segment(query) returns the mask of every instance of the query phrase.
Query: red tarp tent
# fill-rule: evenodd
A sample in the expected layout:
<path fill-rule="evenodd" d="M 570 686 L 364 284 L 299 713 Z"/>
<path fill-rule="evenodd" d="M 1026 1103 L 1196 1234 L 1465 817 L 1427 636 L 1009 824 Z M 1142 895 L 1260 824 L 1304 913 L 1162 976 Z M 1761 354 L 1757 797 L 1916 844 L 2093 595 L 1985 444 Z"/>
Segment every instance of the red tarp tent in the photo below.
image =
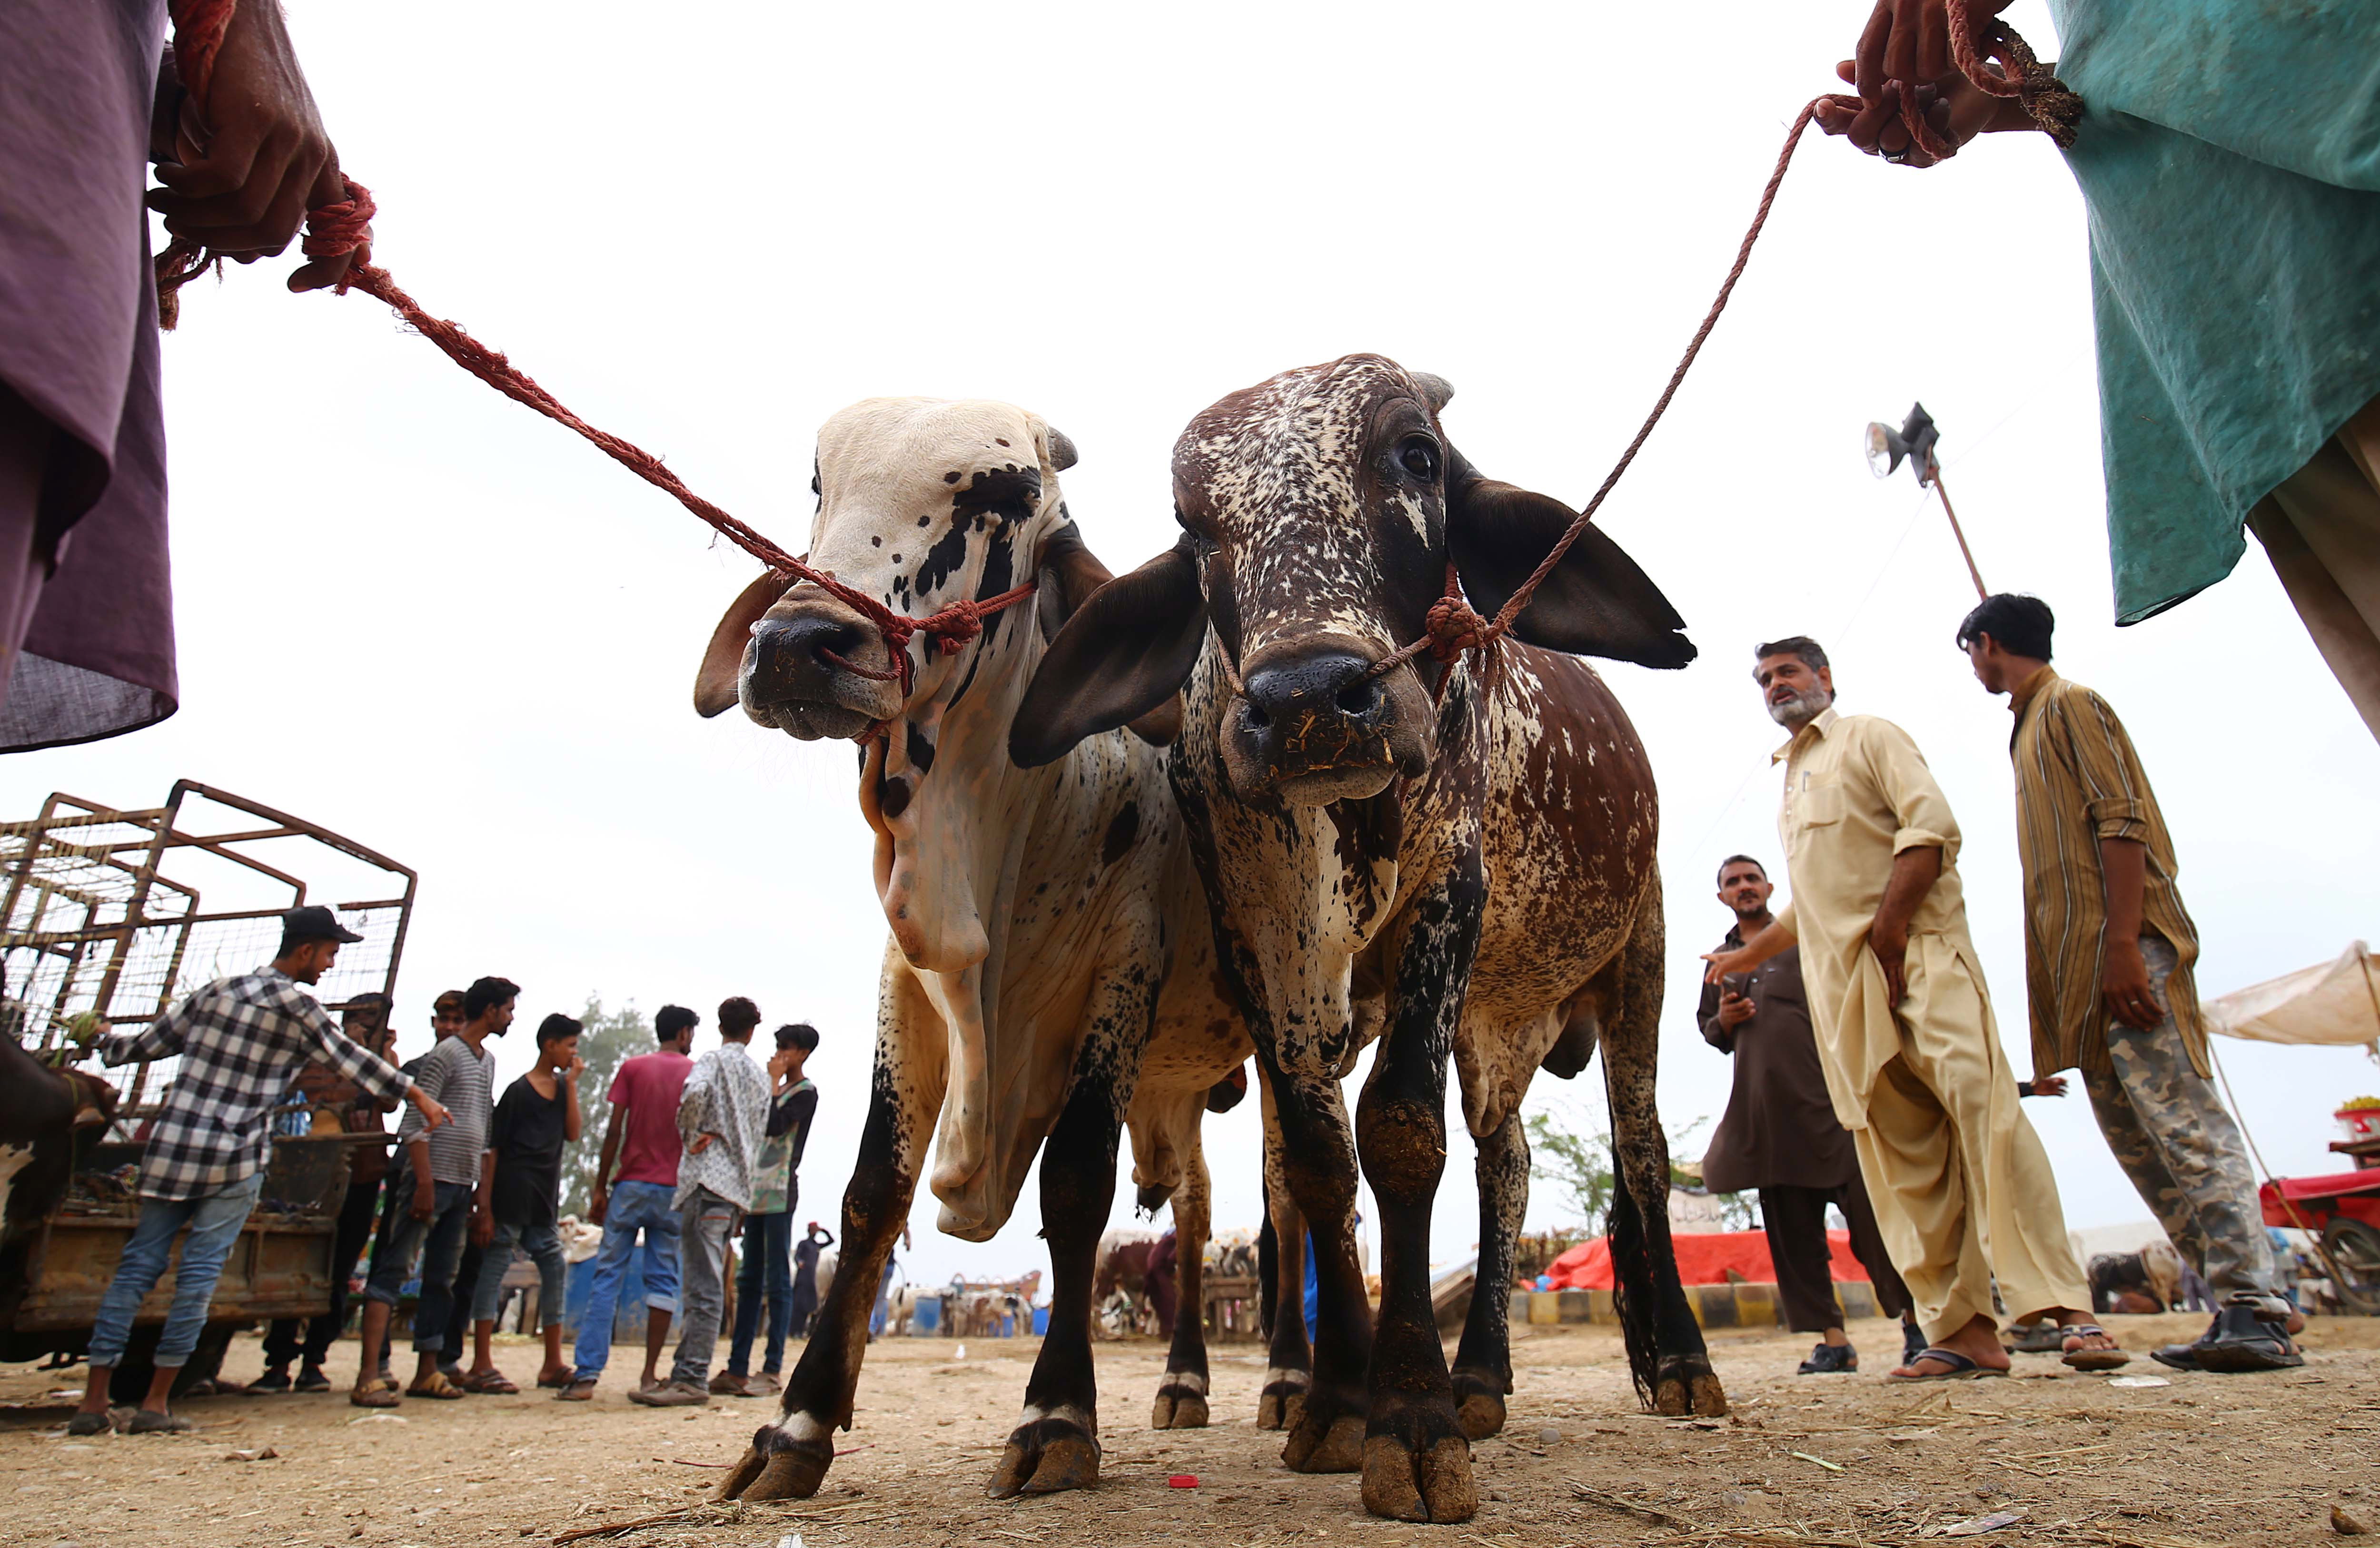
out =
<path fill-rule="evenodd" d="M 1774 1283 L 1776 1278 L 1765 1232 L 1676 1233 L 1671 1239 L 1682 1284 L 1719 1284 L 1730 1282 L 1730 1271 L 1745 1282 Z M 1577 1246 L 1556 1259 L 1548 1271 L 1554 1289 L 1612 1289 L 1614 1279 L 1608 1238 L 1597 1238 Z M 1870 1276 L 1851 1252 L 1848 1231 L 1828 1231 L 1832 1279 L 1840 1281 L 1865 1281 Z"/>

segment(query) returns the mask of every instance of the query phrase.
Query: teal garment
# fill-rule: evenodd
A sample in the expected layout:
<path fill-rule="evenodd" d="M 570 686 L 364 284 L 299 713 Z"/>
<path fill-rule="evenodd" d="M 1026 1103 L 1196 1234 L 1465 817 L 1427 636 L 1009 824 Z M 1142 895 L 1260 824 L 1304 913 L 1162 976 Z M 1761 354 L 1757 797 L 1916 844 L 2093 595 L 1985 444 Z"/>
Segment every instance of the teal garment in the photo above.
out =
<path fill-rule="evenodd" d="M 2244 551 L 2243 521 L 2252 506 L 2301 468 L 2349 417 L 2380 394 L 2380 2 L 2351 0 L 2049 0 L 2062 44 L 2057 71 L 2086 103 L 2078 140 L 2067 158 L 2087 204 L 2109 536 L 2118 623 L 2138 623 L 2226 577 Z"/>

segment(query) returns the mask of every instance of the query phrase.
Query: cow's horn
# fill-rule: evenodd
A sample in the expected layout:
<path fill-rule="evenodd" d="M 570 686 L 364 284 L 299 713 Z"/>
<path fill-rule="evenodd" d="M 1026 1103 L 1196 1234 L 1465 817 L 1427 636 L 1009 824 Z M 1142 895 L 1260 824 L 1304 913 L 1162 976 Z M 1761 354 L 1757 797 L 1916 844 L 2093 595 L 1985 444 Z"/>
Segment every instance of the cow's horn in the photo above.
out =
<path fill-rule="evenodd" d="M 1078 452 L 1070 438 L 1054 427 L 1046 427 L 1049 461 L 1055 470 L 1063 471 L 1075 466 L 1078 460 Z"/>
<path fill-rule="evenodd" d="M 1451 384 L 1443 378 L 1432 373 L 1415 371 L 1409 374 L 1434 413 L 1442 411 L 1453 395 L 1454 390 Z"/>
<path fill-rule="evenodd" d="M 85 1106 L 79 1108 L 72 1119 L 72 1127 L 79 1128 L 102 1124 L 107 1121 L 106 1115 L 94 1106 Z"/>

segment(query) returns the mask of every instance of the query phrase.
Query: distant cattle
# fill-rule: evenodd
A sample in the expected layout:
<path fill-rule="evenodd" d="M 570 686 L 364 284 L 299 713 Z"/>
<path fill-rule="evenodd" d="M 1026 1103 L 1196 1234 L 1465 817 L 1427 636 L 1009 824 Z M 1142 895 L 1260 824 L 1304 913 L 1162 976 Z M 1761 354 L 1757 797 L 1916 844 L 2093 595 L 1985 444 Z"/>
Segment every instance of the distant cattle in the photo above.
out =
<path fill-rule="evenodd" d="M 1056 766 L 1023 771 L 1006 756 L 1011 718 L 1052 635 L 1110 574 L 1084 544 L 1058 488 L 1075 449 L 1041 418 L 1004 404 L 880 398 L 841 411 L 820 431 L 810 564 L 912 618 L 1038 582 L 1032 604 L 992 613 L 952 651 L 935 635 L 896 642 L 876 620 L 818 585 L 769 574 L 747 588 L 719 624 L 697 681 L 696 707 L 708 716 L 740 703 L 749 720 L 802 739 L 861 737 L 858 808 L 876 836 L 873 880 L 890 932 L 880 979 L 875 1070 L 857 1161 L 843 1205 L 842 1264 L 783 1395 L 783 1419 L 761 1428 L 725 1481 L 725 1497 L 809 1496 L 832 1462 L 832 1432 L 850 1422 L 874 1290 L 929 1160 L 944 1232 L 982 1241 L 1004 1225 L 1037 1155 L 1053 1289 L 1050 1326 L 991 1487 L 1000 1495 L 1093 1484 L 1100 1457 L 1089 1339 L 1094 1248 L 1110 1213 L 1120 1131 L 1129 1115 L 1143 1203 L 1172 1202 L 1183 1235 L 1205 1235 L 1206 1179 L 1196 1132 L 1207 1093 L 1251 1051 L 1245 1027 L 1220 983 L 1197 882 L 1156 746 L 1178 720 L 1172 702 L 1154 703 L 1135 732 L 1089 739 Z M 1205 1422 L 1205 1350 L 1179 1346 L 1157 1396 L 1160 1423 Z"/>
<path fill-rule="evenodd" d="M 1573 652 L 1677 668 L 1694 654 L 1669 603 L 1610 538 L 1590 527 L 1543 587 L 1491 670 L 1425 654 L 1389 670 L 1390 656 L 1421 635 L 1454 575 L 1480 611 L 1493 613 L 1560 538 L 1573 514 L 1556 501 L 1484 478 L 1451 447 L 1439 421 L 1450 389 L 1378 356 L 1353 356 L 1232 393 L 1196 417 L 1174 446 L 1173 492 L 1182 541 L 1078 607 L 1042 663 L 1011 739 L 1017 763 L 1036 768 L 1185 692 L 1187 714 L 1168 766 L 1212 913 L 1222 969 L 1249 1023 L 1281 1138 L 1268 1171 L 1312 1229 L 1322 1307 L 1313 1374 L 1283 1455 L 1293 1469 L 1361 1470 L 1366 1507 L 1402 1519 L 1461 1520 L 1476 1508 L 1465 1440 L 1500 1429 L 1512 1377 L 1502 1295 L 1475 1297 L 1451 1378 L 1432 1321 L 1427 1265 L 1431 1205 L 1443 1169 L 1446 1063 L 1451 1054 L 1477 1152 L 1482 1282 L 1508 1285 L 1529 1174 L 1519 1108 L 1539 1065 L 1575 1073 L 1601 1039 L 1619 1157 L 1614 1252 L 1632 1371 L 1663 1412 L 1725 1410 L 1669 1248 L 1667 1153 L 1653 1098 L 1664 950 L 1655 785 L 1645 752 L 1611 691 Z M 1352 1220 L 1358 1152 L 1382 1218 L 1381 1300 L 1376 1333 L 1356 1262 Z M 1338 1083 L 1375 1032 L 1383 1041 L 1351 1125 Z M 1281 1279 L 1294 1282 L 1298 1236 L 1281 1230 Z M 1275 1339 L 1303 1345 L 1300 1319 L 1276 1317 Z"/>

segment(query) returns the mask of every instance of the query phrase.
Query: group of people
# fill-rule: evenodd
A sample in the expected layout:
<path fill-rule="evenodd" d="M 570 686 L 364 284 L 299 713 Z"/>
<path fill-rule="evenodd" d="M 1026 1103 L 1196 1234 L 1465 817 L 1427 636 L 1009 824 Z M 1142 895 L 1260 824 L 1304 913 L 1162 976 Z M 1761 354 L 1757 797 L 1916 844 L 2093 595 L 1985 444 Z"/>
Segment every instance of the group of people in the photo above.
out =
<path fill-rule="evenodd" d="M 589 1216 L 603 1228 L 572 1361 L 562 1352 L 569 1287 L 559 1215 L 565 1150 L 581 1140 L 582 1023 L 557 1012 L 539 1023 L 535 1063 L 495 1099 L 492 1044 L 513 1025 L 520 986 L 492 975 L 435 999 L 431 1049 L 398 1067 L 386 998 L 358 996 L 337 1024 L 308 991 L 358 937 L 319 906 L 290 910 L 272 964 L 200 988 L 149 1027 L 100 1042 L 106 1065 L 178 1057 L 180 1067 L 149 1130 L 139 1179 L 140 1217 L 102 1301 L 90 1344 L 88 1391 L 68 1430 L 81 1435 L 110 1428 L 109 1390 L 140 1305 L 182 1247 L 149 1390 L 127 1425 L 134 1433 L 187 1430 L 170 1391 L 198 1343 L 223 1265 L 261 1194 L 277 1112 L 298 1111 L 301 1124 L 379 1136 L 386 1114 L 406 1104 L 392 1160 L 378 1137 L 353 1143 L 347 1191 L 335 1228 L 330 1306 L 307 1325 L 276 1321 L 265 1337 L 266 1370 L 248 1392 L 329 1391 L 326 1358 L 346 1324 L 348 1280 L 365 1260 L 359 1368 L 348 1401 L 365 1409 L 519 1390 L 495 1364 L 492 1345 L 506 1274 L 517 1252 L 537 1264 L 544 1350 L 538 1383 L 566 1402 L 590 1400 L 607 1362 L 619 1293 L 640 1240 L 648 1327 L 645 1372 L 630 1400 L 660 1408 L 708 1402 L 712 1395 L 758 1396 L 777 1386 L 787 1338 L 815 1310 L 817 1263 L 832 1238 L 813 1221 L 797 1248 L 789 1228 L 819 1092 L 803 1071 L 820 1034 L 803 1022 L 780 1026 L 765 1065 L 749 1052 L 761 1014 L 747 998 L 719 1006 L 719 1046 L 692 1058 L 698 1014 L 672 1004 L 654 1018 L 659 1048 L 625 1060 L 613 1078 Z M 413 1379 L 400 1389 L 390 1370 L 391 1321 L 416 1276 Z M 731 1359 L 715 1376 L 710 1371 L 726 1300 L 726 1253 L 740 1229 L 742 1251 Z M 668 1378 L 655 1371 L 674 1321 L 681 1337 Z M 766 1362 L 756 1379 L 748 1363 L 766 1308 Z"/>
<path fill-rule="evenodd" d="M 1792 901 L 1772 915 L 1768 873 L 1756 858 L 1732 855 L 1718 869 L 1718 898 L 1737 920 L 1709 961 L 1699 1019 L 1706 1039 L 1736 1058 L 1734 1093 L 1704 1168 L 1715 1191 L 1756 1188 L 1789 1325 L 1823 1335 L 1803 1373 L 1855 1371 L 1829 1272 L 1825 1211 L 1837 1206 L 1883 1311 L 1905 1320 L 1902 1381 L 2005 1374 L 1999 1320 L 2049 1324 L 2067 1364 L 2107 1370 L 2131 1358 L 2093 1318 L 2045 1150 L 2018 1106 L 2022 1094 L 2059 1095 L 2076 1069 L 2111 1149 L 2185 1261 L 2202 1274 L 2220 1302 L 2204 1336 L 2153 1351 L 2167 1366 L 2234 1373 L 2301 1365 L 2291 1334 L 2301 1327 L 2267 1236 L 2240 1131 L 2215 1093 L 2194 981 L 2198 935 L 2178 890 L 2175 849 L 2132 742 L 2106 699 L 2052 669 L 2053 612 L 2037 598 L 2002 593 L 1985 599 L 1961 621 L 1955 638 L 1985 691 L 2010 699 L 2034 1079 L 2017 1082 L 2000 1047 L 1991 1001 L 1965 918 L 1957 820 L 1913 740 L 1889 720 L 1838 712 L 1830 661 L 1816 641 L 1800 635 L 1758 646 L 1755 676 L 1771 718 L 1789 731 L 1779 824 Z"/>

